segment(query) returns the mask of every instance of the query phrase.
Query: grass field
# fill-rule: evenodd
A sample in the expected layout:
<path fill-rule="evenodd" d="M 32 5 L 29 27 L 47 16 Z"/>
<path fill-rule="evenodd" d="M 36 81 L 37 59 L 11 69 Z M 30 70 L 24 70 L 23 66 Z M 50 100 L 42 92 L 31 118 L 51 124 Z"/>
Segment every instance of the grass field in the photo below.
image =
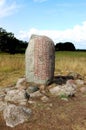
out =
<path fill-rule="evenodd" d="M 18 79 L 19 78 L 25 75 L 25 55 L 23 54 L 17 54 L 13 55 L 5 54 L 0 54 L 0 86 L 6 86 L 10 85 L 15 84 Z M 72 71 L 75 72 L 79 73 L 84 76 L 86 77 L 86 52 L 56 52 L 55 61 L 55 75 L 59 74 L 63 75 L 67 75 L 68 73 Z"/>
<path fill-rule="evenodd" d="M 81 75 L 86 76 L 86 52 L 56 52 L 56 58 L 55 62 L 56 60 L 55 67 L 55 73 L 58 74 L 56 73 L 67 74 L 69 72 L 73 71 L 74 72 L 80 73 Z"/>
<path fill-rule="evenodd" d="M 19 125 L 13 128 L 6 126 L 6 123 L 2 115 L 2 112 L 0 115 L 0 130 L 86 130 L 86 93 L 82 93 L 80 90 L 80 87 L 78 87 L 77 92 L 76 90 L 75 96 L 71 97 L 68 98 L 68 101 L 64 100 L 60 100 L 62 99 L 58 97 L 48 97 L 50 101 L 44 102 L 41 99 L 41 97 L 37 98 L 36 97 L 31 99 L 34 103 L 32 104 L 27 103 L 28 107 L 32 110 L 32 115 L 30 119 L 31 120 L 27 122 Z M 5 54 L 0 54 L 0 87 L 3 86 L 14 85 L 18 79 L 19 78 L 25 75 L 25 58 L 24 54 L 17 54 L 13 55 Z M 55 67 L 55 75 L 61 74 L 62 75 L 66 75 L 71 71 L 79 73 L 85 77 L 86 79 L 86 56 L 86 52 L 56 52 Z M 84 88 L 86 85 L 86 83 L 85 85 Z"/>

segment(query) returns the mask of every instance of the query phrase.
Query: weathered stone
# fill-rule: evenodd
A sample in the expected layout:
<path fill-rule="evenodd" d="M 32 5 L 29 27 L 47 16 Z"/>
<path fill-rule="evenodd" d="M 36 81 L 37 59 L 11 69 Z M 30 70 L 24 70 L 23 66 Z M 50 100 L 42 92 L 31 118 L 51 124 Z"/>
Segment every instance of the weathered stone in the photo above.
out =
<path fill-rule="evenodd" d="M 59 85 L 55 87 L 49 89 L 50 93 L 55 96 L 59 96 L 63 95 L 68 96 L 73 96 L 75 94 L 76 90 L 76 85 L 75 85 L 73 80 L 68 80 L 66 84 L 64 85 Z"/>
<path fill-rule="evenodd" d="M 3 112 L 4 118 L 6 122 L 6 125 L 12 127 L 14 127 L 19 124 L 25 122 L 29 120 L 31 113 L 31 109 L 21 106 L 17 106 L 12 104 L 8 104 L 10 105 L 7 105 Z"/>
<path fill-rule="evenodd" d="M 74 81 L 76 82 L 75 83 L 78 85 L 84 85 L 84 80 L 78 79 Z"/>
<path fill-rule="evenodd" d="M 26 90 L 27 93 L 32 93 L 38 91 L 40 89 L 36 86 L 29 86 Z"/>
<path fill-rule="evenodd" d="M 0 111 L 3 111 L 5 108 L 7 104 L 6 102 L 2 101 L 0 101 Z"/>
<path fill-rule="evenodd" d="M 26 103 L 27 99 L 25 97 L 25 90 L 20 90 L 22 91 L 18 90 L 11 90 L 9 91 L 8 91 L 6 96 L 5 97 L 5 101 L 10 101 L 11 102 L 18 103 L 23 104 L 21 103 Z"/>
<path fill-rule="evenodd" d="M 58 96 L 61 89 L 61 86 L 56 86 L 54 87 L 49 89 L 49 91 L 52 95 L 57 96 Z"/>
<path fill-rule="evenodd" d="M 5 96 L 6 95 L 5 91 L 1 90 L 3 91 L 0 90 L 0 100 L 2 100 Z"/>
<path fill-rule="evenodd" d="M 22 78 L 18 79 L 18 80 L 16 84 L 15 88 L 22 89 L 26 89 L 26 86 L 22 85 L 23 82 L 25 82 L 25 78 Z"/>
<path fill-rule="evenodd" d="M 3 87 L 5 88 L 0 88 L 0 100 L 3 100 L 7 93 L 9 91 L 15 88 L 13 87 Z"/>
<path fill-rule="evenodd" d="M 31 82 L 39 84 L 46 84 L 46 85 L 52 82 L 54 76 L 55 60 L 55 50 L 53 41 L 49 38 L 45 36 L 32 35 L 29 42 L 28 46 L 26 50 L 25 58 L 26 66 L 26 80 L 27 82 Z"/>
<path fill-rule="evenodd" d="M 37 91 L 35 92 L 30 94 L 30 97 L 34 98 L 35 97 L 41 97 L 43 95 L 39 92 L 41 91 Z"/>
<path fill-rule="evenodd" d="M 75 84 L 74 80 L 68 80 L 66 83 L 66 85 L 64 85 L 65 95 L 68 96 L 73 96 L 76 92 L 77 86 Z"/>

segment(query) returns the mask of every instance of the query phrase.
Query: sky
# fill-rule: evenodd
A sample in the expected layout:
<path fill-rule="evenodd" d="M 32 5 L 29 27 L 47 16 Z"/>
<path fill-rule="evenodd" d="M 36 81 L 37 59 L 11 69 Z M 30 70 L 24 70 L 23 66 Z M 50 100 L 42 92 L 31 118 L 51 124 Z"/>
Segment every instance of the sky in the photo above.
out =
<path fill-rule="evenodd" d="M 45 35 L 49 37 L 53 40 L 55 44 L 61 42 L 72 42 L 78 50 L 79 49 L 86 49 L 86 0 L 0 0 L 0 27 L 4 28 L 7 32 L 11 32 L 14 33 L 14 36 L 19 39 L 25 41 L 29 42 L 30 37 L 32 34 Z"/>

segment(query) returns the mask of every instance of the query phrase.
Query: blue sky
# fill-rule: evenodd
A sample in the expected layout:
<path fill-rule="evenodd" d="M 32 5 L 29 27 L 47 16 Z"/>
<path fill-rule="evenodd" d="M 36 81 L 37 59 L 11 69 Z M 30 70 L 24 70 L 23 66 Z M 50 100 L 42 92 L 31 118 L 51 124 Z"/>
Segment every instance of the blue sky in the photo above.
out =
<path fill-rule="evenodd" d="M 29 41 L 31 34 L 36 34 L 49 36 L 55 43 L 55 44 L 59 42 L 73 42 L 76 48 L 82 49 L 86 49 L 86 0 L 0 0 L 0 27 L 1 27 L 7 30 L 6 31 L 14 33 L 15 37 L 16 37 L 19 39 Z"/>

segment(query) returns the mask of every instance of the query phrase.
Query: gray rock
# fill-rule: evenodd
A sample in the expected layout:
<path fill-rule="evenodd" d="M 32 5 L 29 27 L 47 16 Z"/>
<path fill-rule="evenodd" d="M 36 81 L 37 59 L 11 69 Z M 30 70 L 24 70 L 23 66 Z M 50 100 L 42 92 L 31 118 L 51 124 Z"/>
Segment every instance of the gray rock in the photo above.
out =
<path fill-rule="evenodd" d="M 25 57 L 26 75 L 26 80 L 27 82 L 31 82 L 39 84 L 48 84 L 52 82 L 54 76 L 55 62 L 55 50 L 53 41 L 49 38 L 45 36 L 32 35 L 29 42 L 28 46 L 26 50 Z"/>
<path fill-rule="evenodd" d="M 0 102 L 0 111 L 3 111 L 5 108 L 7 104 L 7 102 L 1 101 Z"/>
<path fill-rule="evenodd" d="M 5 101 L 10 101 L 11 102 L 18 103 L 22 104 L 27 102 L 27 99 L 25 97 L 25 90 L 15 90 L 17 89 L 8 91 L 6 96 L 5 97 Z"/>
<path fill-rule="evenodd" d="M 2 100 L 5 96 L 6 95 L 5 91 L 1 90 L 3 91 L 0 90 L 0 100 Z"/>
<path fill-rule="evenodd" d="M 7 105 L 3 112 L 4 118 L 6 122 L 6 125 L 11 127 L 15 127 L 17 125 L 25 122 L 29 120 L 30 118 L 31 113 L 31 109 L 21 106 L 17 106 L 12 104 L 8 104 L 10 105 Z"/>
<path fill-rule="evenodd" d="M 26 90 L 26 86 L 23 86 L 22 83 L 25 82 L 26 79 L 25 78 L 22 78 L 18 79 L 18 80 L 16 84 L 15 88 L 19 88 L 19 89 L 23 88 L 24 89 L 25 88 Z"/>
<path fill-rule="evenodd" d="M 7 92 L 15 88 L 13 87 L 3 87 L 5 88 L 0 88 L 0 100 L 4 99 L 5 95 L 6 97 Z"/>
<path fill-rule="evenodd" d="M 40 89 L 36 86 L 29 86 L 26 90 L 27 93 L 32 93 L 39 90 Z"/>
<path fill-rule="evenodd" d="M 58 96 L 60 91 L 61 91 L 61 86 L 56 86 L 54 87 L 49 89 L 49 91 L 52 95 L 57 96 Z"/>
<path fill-rule="evenodd" d="M 39 92 L 41 91 L 37 91 L 33 93 L 30 93 L 30 97 L 34 98 L 35 97 L 41 97 L 42 95 L 43 94 Z"/>
<path fill-rule="evenodd" d="M 84 80 L 78 79 L 74 81 L 76 82 L 75 83 L 78 85 L 84 85 Z"/>
<path fill-rule="evenodd" d="M 68 80 L 66 83 L 65 91 L 67 96 L 73 96 L 76 92 L 77 87 L 74 80 Z"/>
<path fill-rule="evenodd" d="M 59 85 L 49 89 L 50 93 L 55 96 L 59 96 L 63 95 L 68 96 L 73 96 L 76 92 L 76 85 L 75 85 L 73 80 L 68 80 L 66 84 L 64 85 Z"/>

